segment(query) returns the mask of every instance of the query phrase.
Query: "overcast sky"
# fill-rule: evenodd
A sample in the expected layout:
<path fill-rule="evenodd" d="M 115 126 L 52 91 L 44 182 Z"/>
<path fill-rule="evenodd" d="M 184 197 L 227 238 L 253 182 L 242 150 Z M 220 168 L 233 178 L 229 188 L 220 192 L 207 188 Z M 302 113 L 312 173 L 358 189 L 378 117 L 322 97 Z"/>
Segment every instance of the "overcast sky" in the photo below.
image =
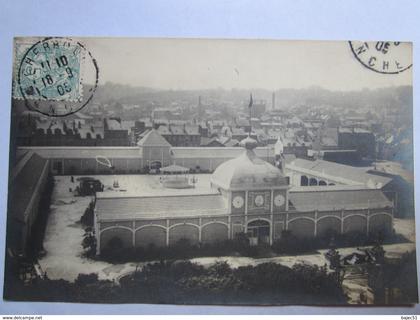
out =
<path fill-rule="evenodd" d="M 410 69 L 397 75 L 382 74 L 374 72 L 364 67 L 356 60 L 351 51 L 348 42 L 308 41 L 229 40 L 155 39 L 117 38 L 82 38 L 81 41 L 97 60 L 100 70 L 100 83 L 111 82 L 136 86 L 142 86 L 160 89 L 207 89 L 221 87 L 226 89 L 237 88 L 245 89 L 258 88 L 273 90 L 284 88 L 303 88 L 311 86 L 319 86 L 332 90 L 356 90 L 366 88 L 375 88 L 396 85 L 412 85 L 412 70 Z"/>

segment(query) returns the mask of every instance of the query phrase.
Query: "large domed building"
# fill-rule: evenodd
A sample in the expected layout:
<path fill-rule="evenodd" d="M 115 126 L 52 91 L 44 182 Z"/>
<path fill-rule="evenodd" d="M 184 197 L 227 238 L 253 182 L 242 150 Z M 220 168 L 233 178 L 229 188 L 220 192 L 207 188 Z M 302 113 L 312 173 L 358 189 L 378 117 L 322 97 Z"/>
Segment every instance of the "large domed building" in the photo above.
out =
<path fill-rule="evenodd" d="M 257 142 L 249 137 L 240 142 L 243 149 L 240 155 L 219 165 L 211 175 L 198 175 L 191 178 L 199 180 L 193 189 L 169 189 L 163 184 L 150 191 L 144 190 L 135 195 L 121 192 L 101 192 L 97 194 L 95 213 L 95 231 L 98 254 L 112 243 L 119 243 L 125 247 L 170 246 L 182 239 L 187 239 L 191 244 L 212 243 L 236 238 L 240 234 L 246 234 L 251 245 L 270 244 L 280 238 L 285 230 L 300 238 L 307 238 L 328 234 L 332 231 L 337 233 L 358 232 L 368 233 L 381 229 L 392 230 L 393 204 L 385 196 L 381 190 L 352 185 L 305 187 L 291 186 L 283 170 L 282 146 L 280 146 L 275 167 L 255 154 Z M 158 177 L 144 176 L 147 181 L 159 181 Z"/>
<path fill-rule="evenodd" d="M 265 189 L 269 187 L 277 188 L 281 188 L 288 184 L 287 180 L 280 170 L 271 164 L 257 157 L 254 150 L 258 142 L 249 137 L 244 140 L 240 144 L 246 149 L 239 157 L 229 160 L 217 167 L 211 178 L 211 184 L 226 191 L 230 190 Z"/>
<path fill-rule="evenodd" d="M 211 178 L 211 186 L 218 189 L 225 198 L 229 209 L 229 213 L 235 215 L 239 215 L 234 222 L 234 233 L 241 231 L 248 231 L 252 241 L 255 243 L 261 242 L 271 243 L 273 238 L 269 235 L 273 233 L 272 227 L 274 218 L 273 213 L 278 212 L 287 211 L 288 205 L 288 193 L 289 185 L 288 180 L 283 174 L 280 169 L 256 156 L 254 150 L 258 143 L 253 139 L 249 137 L 241 141 L 241 146 L 245 148 L 244 152 L 236 158 L 229 160 L 222 164 L 216 169 Z M 242 227 L 247 225 L 247 229 Z"/>
<path fill-rule="evenodd" d="M 260 242 L 272 243 L 273 226 L 274 222 L 274 213 L 287 211 L 288 207 L 288 193 L 289 185 L 288 180 L 283 174 L 280 169 L 256 156 L 254 150 L 258 143 L 253 139 L 249 137 L 241 141 L 241 146 L 245 148 L 244 152 L 236 158 L 227 161 L 219 166 L 212 175 L 210 180 L 212 188 L 216 188 L 226 200 L 229 214 L 236 216 L 232 225 L 233 233 L 243 232 L 247 231 L 252 242 L 256 244 Z"/>

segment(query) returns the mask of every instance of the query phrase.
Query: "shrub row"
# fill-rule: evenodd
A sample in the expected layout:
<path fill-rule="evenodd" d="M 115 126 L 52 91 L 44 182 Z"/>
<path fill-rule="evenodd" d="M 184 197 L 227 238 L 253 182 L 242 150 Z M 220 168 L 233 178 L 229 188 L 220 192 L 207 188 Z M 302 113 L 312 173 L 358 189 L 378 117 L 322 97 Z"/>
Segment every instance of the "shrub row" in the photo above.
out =
<path fill-rule="evenodd" d="M 287 254 L 294 255 L 314 252 L 318 249 L 338 247 L 361 246 L 394 242 L 402 240 L 393 235 L 387 235 L 380 233 L 368 235 L 362 233 L 356 232 L 341 235 L 330 233 L 320 237 L 302 239 L 295 236 L 289 231 L 284 231 L 281 238 L 274 242 L 272 246 L 267 245 L 251 246 L 247 235 L 243 233 L 237 234 L 234 239 L 222 241 L 211 244 L 192 245 L 187 239 L 181 239 L 171 247 L 157 247 L 153 245 L 146 247 L 126 248 L 122 248 L 122 241 L 116 237 L 109 242 L 110 245 L 102 250 L 101 256 L 95 258 L 111 262 L 116 262 L 120 263 L 134 261 L 148 261 L 174 259 L 190 259 L 195 257 L 218 256 L 244 256 L 258 258 L 274 256 L 281 254 Z"/>
<path fill-rule="evenodd" d="M 6 292 L 6 298 L 11 298 L 19 300 L 44 301 L 57 301 L 119 303 L 160 303 L 183 304 L 314 304 L 345 304 L 346 300 L 341 288 L 324 267 L 311 266 L 298 264 L 290 268 L 272 263 L 266 263 L 255 266 L 249 266 L 233 269 L 225 262 L 218 262 L 207 268 L 187 261 L 179 262 L 163 262 L 145 265 L 142 270 L 126 276 L 120 279 L 119 284 L 109 281 L 99 280 L 97 274 L 80 275 L 74 283 L 62 280 L 38 280 L 29 285 L 24 286 L 20 283 L 15 283 L 14 290 Z"/>

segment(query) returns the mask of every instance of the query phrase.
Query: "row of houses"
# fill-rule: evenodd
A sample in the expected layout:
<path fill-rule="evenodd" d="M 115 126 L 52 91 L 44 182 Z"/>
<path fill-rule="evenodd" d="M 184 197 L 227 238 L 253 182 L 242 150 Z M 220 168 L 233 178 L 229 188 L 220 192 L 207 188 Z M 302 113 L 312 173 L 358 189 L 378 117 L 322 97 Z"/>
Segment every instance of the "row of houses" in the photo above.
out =
<path fill-rule="evenodd" d="M 15 120 L 12 129 L 15 137 L 17 145 L 26 146 L 58 146 L 62 145 L 73 146 L 130 146 L 129 135 L 128 135 L 130 123 L 123 122 L 117 119 L 106 119 L 102 120 L 92 119 L 73 119 L 69 120 L 55 119 L 40 119 L 36 117 L 28 116 L 23 116 Z"/>
<path fill-rule="evenodd" d="M 377 154 L 376 139 L 363 117 L 346 117 L 342 119 L 335 118 L 329 114 L 327 110 L 312 110 L 309 116 L 303 118 L 280 110 L 273 110 L 266 112 L 254 112 L 250 120 L 244 112 L 239 112 L 233 119 L 183 120 L 167 116 L 169 110 L 157 110 L 152 113 L 152 117 L 142 118 L 135 120 L 124 120 L 117 118 L 108 118 L 101 120 L 90 117 L 74 118 L 70 120 L 53 119 L 21 118 L 19 124 L 19 128 L 16 132 L 18 145 L 25 146 L 135 146 L 151 129 L 155 129 L 172 147 L 233 147 L 238 146 L 239 142 L 247 137 L 252 128 L 251 137 L 258 141 L 259 146 L 273 146 L 279 138 L 283 142 L 285 154 L 293 154 L 299 157 L 319 157 L 333 161 L 354 165 L 361 162 L 362 158 L 376 159 Z"/>

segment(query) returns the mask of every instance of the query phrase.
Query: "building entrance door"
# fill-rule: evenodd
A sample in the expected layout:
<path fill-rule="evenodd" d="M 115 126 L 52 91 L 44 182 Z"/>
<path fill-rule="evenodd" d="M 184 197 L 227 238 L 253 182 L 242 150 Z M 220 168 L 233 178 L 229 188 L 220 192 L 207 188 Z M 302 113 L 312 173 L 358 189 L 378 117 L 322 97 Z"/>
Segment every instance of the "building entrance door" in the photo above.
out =
<path fill-rule="evenodd" d="M 162 163 L 163 162 L 155 160 L 157 161 L 150 161 L 149 164 L 149 172 L 152 173 L 158 173 L 161 167 L 162 167 Z"/>
<path fill-rule="evenodd" d="M 53 174 L 62 175 L 63 173 L 63 165 L 62 160 L 53 160 L 52 169 Z"/>
<path fill-rule="evenodd" d="M 261 220 L 257 220 L 249 223 L 247 227 L 247 233 L 249 237 L 250 241 L 250 245 L 256 246 L 254 245 L 269 244 L 270 242 L 270 225 L 267 221 Z"/>

